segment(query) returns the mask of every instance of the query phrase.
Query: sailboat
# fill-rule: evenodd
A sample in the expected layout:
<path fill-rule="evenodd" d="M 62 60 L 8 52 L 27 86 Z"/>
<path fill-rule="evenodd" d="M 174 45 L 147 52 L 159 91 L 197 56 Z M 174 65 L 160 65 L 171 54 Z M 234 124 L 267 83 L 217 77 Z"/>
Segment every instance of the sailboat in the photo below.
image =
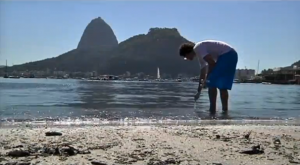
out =
<path fill-rule="evenodd" d="M 262 84 L 269 85 L 272 83 L 268 82 L 263 82 L 260 76 L 259 75 L 259 70 L 260 60 L 258 60 L 257 68 L 256 77 L 256 83 L 261 83 Z"/>
<path fill-rule="evenodd" d="M 259 73 L 259 69 L 260 61 L 258 59 L 257 71 L 256 75 L 260 74 Z"/>
<path fill-rule="evenodd" d="M 162 81 L 161 78 L 160 74 L 160 70 L 158 66 L 157 68 L 157 77 L 156 81 Z"/>
<path fill-rule="evenodd" d="M 4 78 L 9 78 L 7 71 L 7 59 L 6 62 L 5 73 L 3 77 Z"/>
<path fill-rule="evenodd" d="M 8 73 L 7 65 L 7 61 L 6 59 L 6 64 L 5 73 L 3 77 L 4 78 L 11 78 L 18 79 L 21 77 L 17 76 L 9 76 Z"/>

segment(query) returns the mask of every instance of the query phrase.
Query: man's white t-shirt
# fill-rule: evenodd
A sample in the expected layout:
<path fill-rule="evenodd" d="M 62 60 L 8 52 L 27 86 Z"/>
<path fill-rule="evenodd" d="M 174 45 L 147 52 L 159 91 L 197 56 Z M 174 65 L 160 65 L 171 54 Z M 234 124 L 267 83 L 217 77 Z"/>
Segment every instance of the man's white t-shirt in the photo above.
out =
<path fill-rule="evenodd" d="M 219 56 L 228 52 L 233 49 L 230 45 L 226 43 L 221 41 L 211 40 L 207 40 L 199 42 L 194 46 L 194 50 L 200 63 L 201 69 L 207 66 L 207 62 L 203 59 L 206 55 L 211 54 L 215 61 L 217 60 Z"/>

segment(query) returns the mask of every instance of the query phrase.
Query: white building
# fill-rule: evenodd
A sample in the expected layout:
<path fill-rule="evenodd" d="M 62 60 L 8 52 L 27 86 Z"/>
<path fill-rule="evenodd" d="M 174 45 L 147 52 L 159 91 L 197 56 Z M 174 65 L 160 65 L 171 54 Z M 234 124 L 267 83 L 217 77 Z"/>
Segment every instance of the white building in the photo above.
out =
<path fill-rule="evenodd" d="M 239 80 L 244 79 L 253 79 L 255 76 L 255 70 L 253 69 L 237 69 L 235 75 L 235 79 L 241 79 Z"/>

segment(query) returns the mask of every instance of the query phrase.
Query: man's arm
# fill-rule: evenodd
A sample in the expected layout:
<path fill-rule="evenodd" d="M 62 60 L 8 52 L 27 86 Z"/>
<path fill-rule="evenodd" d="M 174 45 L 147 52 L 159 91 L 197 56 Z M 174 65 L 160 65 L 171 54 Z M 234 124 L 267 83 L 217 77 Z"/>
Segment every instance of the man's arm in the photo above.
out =
<path fill-rule="evenodd" d="M 203 83 L 205 82 L 206 78 L 207 70 L 207 66 L 206 66 L 202 68 L 201 67 L 199 82 L 198 88 L 198 92 L 200 92 L 202 89 L 204 84 Z"/>
<path fill-rule="evenodd" d="M 216 63 L 212 56 L 212 55 L 209 54 L 207 55 L 203 58 L 208 64 L 209 66 L 208 74 L 211 72 L 214 67 L 215 67 Z"/>

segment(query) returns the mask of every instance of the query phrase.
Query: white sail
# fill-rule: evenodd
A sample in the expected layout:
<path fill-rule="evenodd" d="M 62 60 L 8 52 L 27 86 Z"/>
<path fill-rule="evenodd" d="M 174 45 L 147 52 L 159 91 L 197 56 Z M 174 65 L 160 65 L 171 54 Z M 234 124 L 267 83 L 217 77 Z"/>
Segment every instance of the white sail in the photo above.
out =
<path fill-rule="evenodd" d="M 160 71 L 158 67 L 157 70 L 157 79 L 160 79 Z"/>

